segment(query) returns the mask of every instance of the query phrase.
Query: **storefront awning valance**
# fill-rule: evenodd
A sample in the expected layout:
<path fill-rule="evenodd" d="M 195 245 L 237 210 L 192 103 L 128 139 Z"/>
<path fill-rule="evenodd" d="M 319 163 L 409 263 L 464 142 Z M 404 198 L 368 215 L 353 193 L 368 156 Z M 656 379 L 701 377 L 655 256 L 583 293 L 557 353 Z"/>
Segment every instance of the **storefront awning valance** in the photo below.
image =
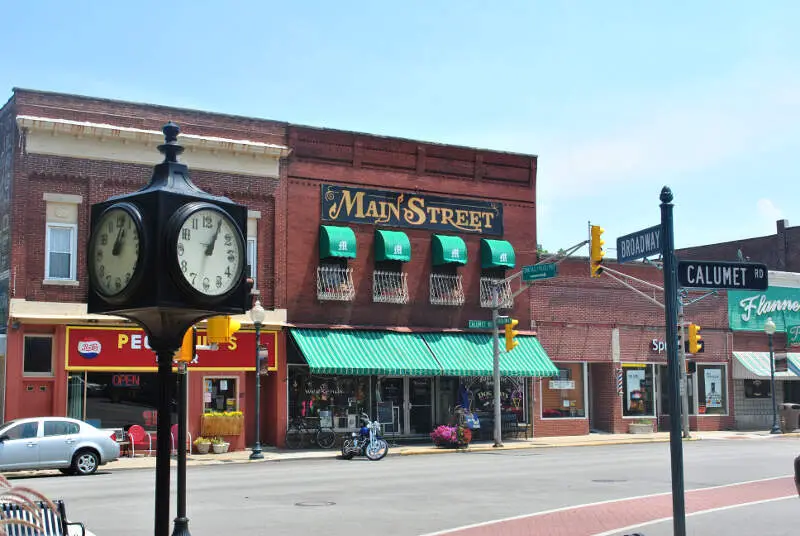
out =
<path fill-rule="evenodd" d="M 291 334 L 313 373 L 321 374 L 426 376 L 441 375 L 441 369 L 433 355 L 419 334 L 383 331 L 315 329 L 293 328 Z"/>
<path fill-rule="evenodd" d="M 404 232 L 383 230 L 375 230 L 375 261 L 392 261 L 409 262 L 411 259 L 411 248 L 409 238 Z"/>
<path fill-rule="evenodd" d="M 513 247 L 508 241 L 498 240 L 482 239 L 480 248 L 481 256 L 481 265 L 483 269 L 500 268 L 514 268 L 515 264 L 515 253 Z"/>
<path fill-rule="evenodd" d="M 324 226 L 320 226 L 319 245 L 320 258 L 356 258 L 356 238 L 352 228 L 341 226 Z"/>
<path fill-rule="evenodd" d="M 733 352 L 733 379 L 770 379 L 770 356 L 769 352 Z M 781 372 L 775 372 L 776 379 L 787 380 L 800 380 L 800 353 L 786 353 L 787 358 L 788 370 Z"/>
<path fill-rule="evenodd" d="M 466 265 L 468 260 L 466 245 L 463 239 L 457 236 L 442 235 L 434 234 L 432 238 L 432 247 L 433 265 L 438 266 L 448 264 Z"/>
<path fill-rule="evenodd" d="M 449 376 L 491 376 L 493 372 L 493 347 L 491 335 L 475 333 L 423 333 L 422 337 L 428 345 L 442 368 L 442 374 Z M 502 376 L 524 376 L 547 377 L 558 375 L 558 371 L 537 339 L 532 336 L 517 336 L 518 345 L 513 351 L 500 354 L 500 371 Z"/>

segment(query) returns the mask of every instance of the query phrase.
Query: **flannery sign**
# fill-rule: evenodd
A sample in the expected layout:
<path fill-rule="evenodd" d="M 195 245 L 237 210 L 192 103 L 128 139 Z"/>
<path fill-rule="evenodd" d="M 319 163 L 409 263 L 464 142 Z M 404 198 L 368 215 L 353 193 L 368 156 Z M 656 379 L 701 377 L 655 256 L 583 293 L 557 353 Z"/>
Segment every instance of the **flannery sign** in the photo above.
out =
<path fill-rule="evenodd" d="M 466 232 L 487 235 L 502 235 L 503 231 L 502 203 L 498 203 L 387 191 L 336 186 L 323 184 L 321 188 L 321 198 L 322 220 L 330 222 L 359 223 L 395 227 L 427 229 L 452 232 Z"/>
<path fill-rule="evenodd" d="M 730 329 L 736 331 L 763 331 L 764 325 L 767 318 L 771 317 L 775 323 L 778 331 L 785 332 L 791 326 L 800 325 L 800 288 L 776 287 L 770 287 L 765 291 L 761 292 L 728 290 L 728 309 Z"/>

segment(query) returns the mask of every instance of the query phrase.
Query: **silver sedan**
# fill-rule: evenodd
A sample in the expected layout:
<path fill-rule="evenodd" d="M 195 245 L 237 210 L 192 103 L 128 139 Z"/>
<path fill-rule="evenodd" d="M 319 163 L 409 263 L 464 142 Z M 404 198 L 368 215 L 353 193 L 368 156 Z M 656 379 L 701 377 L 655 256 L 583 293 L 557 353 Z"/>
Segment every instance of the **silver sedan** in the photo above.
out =
<path fill-rule="evenodd" d="M 79 420 L 60 417 L 19 418 L 0 425 L 0 471 L 57 469 L 66 474 L 87 475 L 94 473 L 99 466 L 119 458 L 120 447 L 112 431 L 105 431 Z"/>

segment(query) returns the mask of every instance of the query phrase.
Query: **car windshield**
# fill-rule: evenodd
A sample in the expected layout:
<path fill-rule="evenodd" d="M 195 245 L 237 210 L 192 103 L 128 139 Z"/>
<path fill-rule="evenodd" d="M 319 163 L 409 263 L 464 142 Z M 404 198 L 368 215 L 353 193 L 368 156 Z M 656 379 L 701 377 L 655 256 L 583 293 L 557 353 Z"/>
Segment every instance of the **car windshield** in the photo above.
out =
<path fill-rule="evenodd" d="M 1 425 L 0 426 L 0 431 L 5 430 L 16 422 L 18 422 L 16 420 L 12 420 L 4 423 Z"/>

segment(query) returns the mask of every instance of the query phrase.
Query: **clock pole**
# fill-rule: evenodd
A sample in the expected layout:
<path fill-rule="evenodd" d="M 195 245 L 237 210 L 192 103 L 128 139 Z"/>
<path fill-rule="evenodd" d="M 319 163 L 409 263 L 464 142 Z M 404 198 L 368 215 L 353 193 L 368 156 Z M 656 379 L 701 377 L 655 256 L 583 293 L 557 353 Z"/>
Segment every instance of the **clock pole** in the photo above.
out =
<path fill-rule="evenodd" d="M 190 179 L 188 167 L 177 160 L 183 149 L 177 141 L 180 128 L 170 121 L 164 128 L 165 142 L 157 148 L 164 156 L 163 162 L 155 165 L 150 182 L 138 191 L 114 197 L 91 206 L 91 235 L 87 261 L 89 280 L 88 313 L 114 315 L 129 319 L 143 328 L 148 337 L 150 348 L 155 352 L 158 366 L 158 383 L 154 535 L 170 536 L 170 454 L 171 402 L 175 379 L 172 369 L 175 352 L 181 347 L 184 333 L 199 321 L 212 317 L 243 314 L 250 306 L 250 285 L 247 281 L 244 258 L 244 230 L 246 226 L 247 208 L 226 197 L 213 195 L 197 187 Z M 207 262 L 194 262 L 191 283 L 181 266 L 181 258 L 186 249 L 181 243 L 181 227 L 187 221 L 174 217 L 179 214 L 189 215 L 198 212 L 198 206 L 219 215 L 215 238 L 219 238 L 221 221 L 226 225 L 222 240 L 224 244 L 230 236 L 231 246 L 214 248 L 210 245 L 203 253 Z M 126 243 L 125 232 L 110 233 L 103 217 L 117 209 L 125 210 L 141 231 L 137 246 Z M 176 520 L 176 534 L 188 534 L 188 527 Z M 115 257 L 108 265 L 98 261 L 98 257 Z M 106 271 L 113 265 L 115 270 L 109 285 Z M 119 258 L 124 250 L 126 254 L 136 253 L 130 258 Z"/>

